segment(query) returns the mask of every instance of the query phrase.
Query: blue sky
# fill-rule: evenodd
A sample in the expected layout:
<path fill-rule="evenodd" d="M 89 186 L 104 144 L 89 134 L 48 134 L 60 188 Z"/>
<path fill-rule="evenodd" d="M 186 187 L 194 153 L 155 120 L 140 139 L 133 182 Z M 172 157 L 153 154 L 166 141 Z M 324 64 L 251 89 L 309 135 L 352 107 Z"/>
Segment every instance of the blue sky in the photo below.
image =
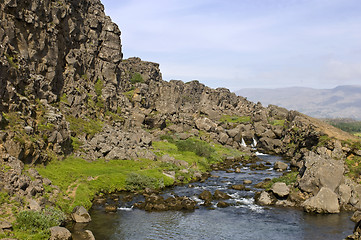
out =
<path fill-rule="evenodd" d="M 197 80 L 211 87 L 227 87 L 233 91 L 243 88 L 271 88 L 297 86 L 320 88 L 330 88 L 340 85 L 361 84 L 361 0 L 151 0 L 102 0 L 106 12 L 118 25 L 122 32 L 123 53 L 125 58 L 136 56 L 148 61 L 159 62 L 164 81 L 174 79 L 186 81 Z"/>

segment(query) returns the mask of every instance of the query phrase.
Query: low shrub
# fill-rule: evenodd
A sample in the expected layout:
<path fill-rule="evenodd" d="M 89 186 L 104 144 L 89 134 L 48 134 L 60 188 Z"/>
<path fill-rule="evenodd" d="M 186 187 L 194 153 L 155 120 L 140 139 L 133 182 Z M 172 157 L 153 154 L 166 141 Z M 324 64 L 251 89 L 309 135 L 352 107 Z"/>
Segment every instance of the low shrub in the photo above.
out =
<path fill-rule="evenodd" d="M 130 81 L 132 84 L 144 82 L 144 80 L 141 74 L 139 73 L 134 73 L 132 76 Z"/>
<path fill-rule="evenodd" d="M 126 179 L 126 189 L 129 190 L 138 190 L 146 188 L 153 188 L 151 189 L 157 188 L 157 179 L 144 175 L 143 175 L 136 173 L 129 173 Z"/>
<path fill-rule="evenodd" d="M 186 140 L 182 140 L 178 141 L 175 143 L 179 151 L 188 151 L 193 152 L 197 155 L 201 157 L 203 157 L 210 158 L 213 152 L 215 152 L 214 148 L 213 148 L 206 142 L 195 139 L 190 138 Z"/>
<path fill-rule="evenodd" d="M 65 214 L 61 211 L 57 209 L 53 208 L 49 208 L 40 212 L 31 210 L 29 211 L 23 211 L 18 214 L 16 218 L 16 228 L 20 229 L 21 230 L 28 231 L 33 233 L 37 233 L 43 231 L 48 231 L 51 227 L 60 225 L 64 222 L 66 218 Z"/>

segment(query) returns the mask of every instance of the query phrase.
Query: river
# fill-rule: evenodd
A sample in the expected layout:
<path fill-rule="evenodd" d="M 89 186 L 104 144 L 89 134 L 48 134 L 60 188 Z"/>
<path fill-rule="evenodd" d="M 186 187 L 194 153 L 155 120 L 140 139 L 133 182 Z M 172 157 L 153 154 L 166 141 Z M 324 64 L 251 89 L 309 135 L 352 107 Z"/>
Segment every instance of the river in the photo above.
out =
<path fill-rule="evenodd" d="M 207 190 L 213 192 L 217 189 L 225 192 L 233 197 L 229 202 L 232 206 L 225 208 L 216 208 L 216 201 L 211 209 L 202 206 L 193 211 L 180 211 L 148 212 L 132 208 L 132 203 L 142 199 L 136 198 L 130 203 L 120 203 L 117 213 L 105 213 L 104 208 L 98 205 L 94 205 L 90 212 L 93 221 L 85 228 L 92 231 L 96 239 L 107 240 L 116 240 L 129 239 L 133 240 L 150 239 L 212 239 L 216 240 L 225 239 L 265 239 L 269 240 L 276 239 L 310 239 L 315 240 L 320 239 L 343 239 L 352 233 L 354 225 L 350 220 L 351 213 L 346 213 L 327 215 L 308 214 L 299 209 L 276 207 L 265 207 L 256 205 L 253 200 L 253 196 L 257 190 L 252 186 L 266 178 L 278 177 L 281 173 L 274 171 L 272 167 L 274 162 L 283 160 L 279 157 L 261 154 L 260 158 L 272 164 L 268 170 L 251 170 L 247 167 L 243 167 L 241 173 L 221 171 L 213 171 L 212 176 L 204 182 L 193 183 L 191 187 L 187 185 L 183 186 L 178 186 L 164 190 L 164 196 L 171 195 L 187 196 L 201 203 L 203 202 L 197 197 L 202 191 Z M 233 184 L 242 184 L 245 179 L 252 180 L 251 191 L 238 191 L 228 188 Z M 121 199 L 124 194 L 119 194 Z"/>

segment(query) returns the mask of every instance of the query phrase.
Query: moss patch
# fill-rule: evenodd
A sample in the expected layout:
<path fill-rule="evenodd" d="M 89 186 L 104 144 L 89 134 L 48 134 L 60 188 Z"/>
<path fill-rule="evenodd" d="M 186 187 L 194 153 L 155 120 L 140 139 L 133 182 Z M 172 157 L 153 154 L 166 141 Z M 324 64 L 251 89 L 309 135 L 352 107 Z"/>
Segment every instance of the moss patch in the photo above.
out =
<path fill-rule="evenodd" d="M 251 117 L 249 116 L 240 116 L 232 115 L 234 116 L 227 115 L 223 115 L 220 119 L 221 122 L 232 123 L 247 123 L 251 121 Z"/>

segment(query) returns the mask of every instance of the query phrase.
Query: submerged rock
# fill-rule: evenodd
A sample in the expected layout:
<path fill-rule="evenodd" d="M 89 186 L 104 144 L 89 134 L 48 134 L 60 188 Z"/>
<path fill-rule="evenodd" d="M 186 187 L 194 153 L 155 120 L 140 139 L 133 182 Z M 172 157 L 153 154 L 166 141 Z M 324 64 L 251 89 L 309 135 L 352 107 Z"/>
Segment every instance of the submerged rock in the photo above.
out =
<path fill-rule="evenodd" d="M 210 191 L 206 190 L 204 190 L 199 196 L 200 199 L 207 201 L 211 201 L 213 198 L 213 197 Z"/>
<path fill-rule="evenodd" d="M 230 206 L 230 204 L 226 202 L 222 201 L 220 201 L 217 203 L 217 207 L 221 208 L 225 208 L 229 206 Z"/>
<path fill-rule="evenodd" d="M 222 192 L 218 190 L 217 189 L 214 193 L 214 199 L 220 199 L 224 200 L 232 198 L 226 193 Z"/>

